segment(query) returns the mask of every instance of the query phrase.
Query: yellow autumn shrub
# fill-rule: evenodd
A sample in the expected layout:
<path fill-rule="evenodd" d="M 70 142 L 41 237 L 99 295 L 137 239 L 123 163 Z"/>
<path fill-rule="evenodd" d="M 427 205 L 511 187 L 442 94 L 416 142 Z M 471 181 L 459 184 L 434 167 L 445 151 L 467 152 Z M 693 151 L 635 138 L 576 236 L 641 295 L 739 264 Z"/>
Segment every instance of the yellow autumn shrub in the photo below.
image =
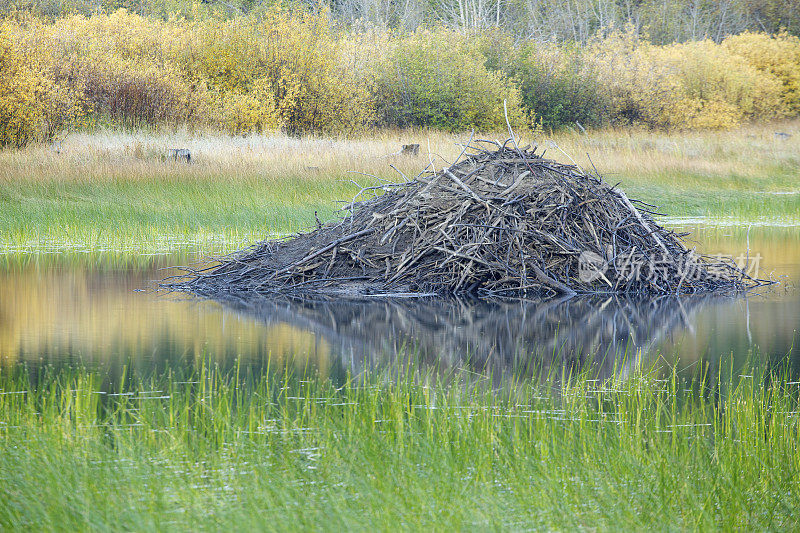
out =
<path fill-rule="evenodd" d="M 0 144 L 17 146 L 51 138 L 61 130 L 91 121 L 136 127 L 164 124 L 222 128 L 235 135 L 281 129 L 290 133 L 351 134 L 370 127 L 418 126 L 449 130 L 505 129 L 504 99 L 514 128 L 542 123 L 553 128 L 577 122 L 588 125 L 633 125 L 669 129 L 731 128 L 739 123 L 800 115 L 800 39 L 784 33 L 773 36 L 748 32 L 717 43 L 705 41 L 655 46 L 629 28 L 600 34 L 585 46 L 550 43 L 517 43 L 500 31 L 466 34 L 447 28 L 421 29 L 413 33 L 397 33 L 359 23 L 346 30 L 331 26 L 329 13 L 278 4 L 253 14 L 227 17 L 147 18 L 121 9 L 113 13 L 63 17 L 47 23 L 22 15 L 0 22 Z"/>
<path fill-rule="evenodd" d="M 779 80 L 782 85 L 782 98 L 790 113 L 795 114 L 800 114 L 800 38 L 783 32 L 775 36 L 759 33 L 746 32 L 739 35 L 728 37 L 722 42 L 722 47 L 732 54 L 744 58 L 751 66 L 760 71 L 770 74 Z"/>
<path fill-rule="evenodd" d="M 259 132 L 274 130 L 280 126 L 280 117 L 268 84 L 268 80 L 262 78 L 254 83 L 253 91 L 247 92 L 238 92 L 234 90 L 229 91 L 223 95 L 222 115 L 223 125 L 228 132 L 235 134 L 244 134 L 255 131 Z"/>
<path fill-rule="evenodd" d="M 38 53 L 44 64 L 43 68 L 54 79 L 68 84 L 84 95 L 95 111 L 95 118 L 109 119 L 113 124 L 122 124 L 135 127 L 150 124 L 176 124 L 186 122 L 190 116 L 196 121 L 209 123 L 209 117 L 200 116 L 197 110 L 208 110 L 201 101 L 206 95 L 202 85 L 192 86 L 180 67 L 165 52 L 164 43 L 168 41 L 169 26 L 142 18 L 121 10 L 109 16 L 101 15 L 89 17 L 75 16 L 59 20 L 55 24 L 47 25 L 33 21 L 20 39 L 20 45 L 29 54 Z"/>
<path fill-rule="evenodd" d="M 277 115 L 277 124 L 291 133 L 315 132 L 348 133 L 367 127 L 373 120 L 373 107 L 362 73 L 340 59 L 340 46 L 324 16 L 300 11 L 289 11 L 276 8 L 259 18 L 236 18 L 224 22 L 208 20 L 192 24 L 190 31 L 194 45 L 177 52 L 177 56 L 184 65 L 189 76 L 201 77 L 223 95 L 222 101 L 227 102 L 228 116 L 235 105 L 253 109 L 254 99 L 247 104 L 242 96 L 255 91 L 262 95 L 270 93 L 269 102 L 257 97 L 268 109 L 273 105 Z"/>
<path fill-rule="evenodd" d="M 594 40 L 587 51 L 596 68 L 605 96 L 606 114 L 609 122 L 620 124 L 639 124 L 654 128 L 677 129 L 719 129 L 735 127 L 745 120 L 768 120 L 786 116 L 789 111 L 782 97 L 782 86 L 780 80 L 768 71 L 757 69 L 743 57 L 732 53 L 725 47 L 708 40 L 662 46 L 655 46 L 641 39 L 629 28 Z"/>
<path fill-rule="evenodd" d="M 678 81 L 654 61 L 650 44 L 643 41 L 629 28 L 625 31 L 615 31 L 604 37 L 597 37 L 592 41 L 584 52 L 588 62 L 592 64 L 602 96 L 604 111 L 604 122 L 622 125 L 642 124 L 652 127 L 666 127 L 665 118 L 669 117 L 676 103 L 675 96 L 680 90 Z"/>
<path fill-rule="evenodd" d="M 271 81 L 276 104 L 284 127 L 291 132 L 299 133 L 303 131 L 337 133 L 352 133 L 371 123 L 374 118 L 374 107 L 365 81 L 356 68 L 340 61 L 339 46 L 324 15 L 313 15 L 308 13 L 290 14 L 276 10 L 269 14 L 261 25 L 268 45 L 263 75 Z"/>
<path fill-rule="evenodd" d="M 781 84 L 774 76 L 755 68 L 741 57 L 730 53 L 723 47 L 709 40 L 653 48 L 657 58 L 673 72 L 680 83 L 681 91 L 678 97 L 677 116 L 672 120 L 675 127 L 691 129 L 721 129 L 734 127 L 744 120 L 768 120 L 786 116 L 787 110 L 781 97 Z"/>
<path fill-rule="evenodd" d="M 149 19 L 120 10 L 110 15 L 72 16 L 47 24 L 32 20 L 18 24 L 16 39 L 26 55 L 41 57 L 46 78 L 66 84 L 84 95 L 95 111 L 95 116 L 126 125 L 191 123 L 222 126 L 233 134 L 282 128 L 296 134 L 308 132 L 349 133 L 365 128 L 373 123 L 374 107 L 362 72 L 341 59 L 339 42 L 332 32 L 325 15 L 275 8 L 257 18 L 244 16 L 225 20 L 205 19 L 192 22 L 175 19 L 164 21 Z"/>
<path fill-rule="evenodd" d="M 48 78 L 39 65 L 35 55 L 28 62 L 25 56 L 15 50 L 13 37 L 16 33 L 16 28 L 5 22 L 0 25 L 0 146 L 21 147 L 29 142 L 50 140 L 62 130 L 79 123 L 85 111 L 84 102 L 80 95 L 69 87 Z"/>

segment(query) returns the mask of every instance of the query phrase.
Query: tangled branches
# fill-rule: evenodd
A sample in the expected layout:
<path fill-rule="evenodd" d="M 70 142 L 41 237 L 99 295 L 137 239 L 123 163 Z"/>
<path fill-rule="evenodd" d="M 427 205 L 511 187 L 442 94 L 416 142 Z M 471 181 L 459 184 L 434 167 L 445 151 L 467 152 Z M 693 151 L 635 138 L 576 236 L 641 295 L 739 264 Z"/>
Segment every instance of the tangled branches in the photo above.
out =
<path fill-rule="evenodd" d="M 202 270 L 192 270 L 180 280 L 170 280 L 167 286 L 206 294 L 225 291 L 294 294 L 321 293 L 346 296 L 407 296 L 457 294 L 473 294 L 481 296 L 516 296 L 527 294 L 621 293 L 645 295 L 738 292 L 760 284 L 732 262 L 702 256 L 687 248 L 680 235 L 655 223 L 653 206 L 628 198 L 622 191 L 603 182 L 599 176 L 587 174 L 576 166 L 549 161 L 528 148 L 520 149 L 510 140 L 503 144 L 479 140 L 465 148 L 466 157 L 439 171 L 427 170 L 409 182 L 364 189 L 374 195 L 346 206 L 340 219 L 289 239 L 264 241 L 250 250 L 222 259 L 219 263 Z"/>

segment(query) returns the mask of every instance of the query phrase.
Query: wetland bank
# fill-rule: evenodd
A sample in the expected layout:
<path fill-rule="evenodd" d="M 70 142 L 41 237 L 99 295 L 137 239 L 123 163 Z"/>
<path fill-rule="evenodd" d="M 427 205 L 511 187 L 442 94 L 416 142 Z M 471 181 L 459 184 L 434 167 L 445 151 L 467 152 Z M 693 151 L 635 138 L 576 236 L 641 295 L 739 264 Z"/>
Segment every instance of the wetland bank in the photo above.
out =
<path fill-rule="evenodd" d="M 10 529 L 435 529 L 688 529 L 797 529 L 800 504 L 798 430 L 800 363 L 796 334 L 800 318 L 800 239 L 796 219 L 796 135 L 781 145 L 764 129 L 716 136 L 600 133 L 555 140 L 572 155 L 592 145 L 615 148 L 591 150 L 594 163 L 644 200 L 684 219 L 663 222 L 676 231 L 689 231 L 700 252 L 737 256 L 749 248 L 763 276 L 781 282 L 766 294 L 740 298 L 589 298 L 486 302 L 463 299 L 388 302 L 294 301 L 290 299 L 201 300 L 153 292 L 153 283 L 186 264 L 254 243 L 270 232 L 289 233 L 331 218 L 337 200 L 347 201 L 372 178 L 346 172 L 354 168 L 389 180 L 386 154 L 415 137 L 346 141 L 255 138 L 227 140 L 215 156 L 208 140 L 190 138 L 192 167 L 137 158 L 129 149 L 136 136 L 68 137 L 57 160 L 39 150 L 0 153 L 3 193 L 0 206 L 0 525 Z M 456 137 L 432 136 L 432 151 L 453 160 Z M 733 146 L 751 133 L 762 152 L 753 163 Z M 169 140 L 144 135 L 139 139 L 155 156 Z M 397 158 L 388 160 L 406 173 L 421 161 Z M 25 174 L 22 154 L 35 162 Z M 315 157 L 320 169 L 304 168 Z"/>

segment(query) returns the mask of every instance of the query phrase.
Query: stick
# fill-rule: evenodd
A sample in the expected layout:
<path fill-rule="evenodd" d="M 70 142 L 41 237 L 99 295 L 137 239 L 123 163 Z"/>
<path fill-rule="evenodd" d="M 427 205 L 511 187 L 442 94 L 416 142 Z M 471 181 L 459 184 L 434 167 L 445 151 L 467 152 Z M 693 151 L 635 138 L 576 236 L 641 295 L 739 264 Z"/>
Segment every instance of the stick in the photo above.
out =
<path fill-rule="evenodd" d="M 300 265 L 308 261 L 317 257 L 341 244 L 352 240 L 367 234 L 374 232 L 374 228 L 370 228 L 339 238 L 321 249 L 308 255 L 299 261 L 275 272 L 274 277 L 288 272 Z"/>

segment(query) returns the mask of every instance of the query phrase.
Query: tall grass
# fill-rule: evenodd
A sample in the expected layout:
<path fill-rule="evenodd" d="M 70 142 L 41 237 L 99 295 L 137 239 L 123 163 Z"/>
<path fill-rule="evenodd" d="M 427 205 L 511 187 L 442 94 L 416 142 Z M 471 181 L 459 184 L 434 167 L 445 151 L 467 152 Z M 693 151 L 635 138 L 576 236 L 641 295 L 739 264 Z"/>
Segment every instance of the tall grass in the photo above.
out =
<path fill-rule="evenodd" d="M 431 162 L 437 169 L 454 161 L 466 136 L 405 129 L 357 139 L 271 136 L 232 137 L 209 134 L 104 131 L 69 135 L 57 151 L 45 146 L 31 146 L 19 151 L 0 151 L 0 245 L 5 249 L 44 249 L 54 246 L 133 249 L 150 252 L 190 245 L 214 249 L 222 242 L 250 243 L 270 234 L 294 232 L 314 225 L 314 212 L 325 221 L 343 201 L 351 200 L 362 186 L 414 177 Z M 589 171 L 596 167 L 610 182 L 620 181 L 627 192 L 662 207 L 668 215 L 797 223 L 800 203 L 796 178 L 800 163 L 800 129 L 796 121 L 716 133 L 667 134 L 621 130 L 596 131 L 586 135 L 569 133 L 531 138 L 552 158 L 567 162 L 573 160 Z M 194 159 L 190 165 L 162 161 L 161 157 L 170 147 L 188 147 Z M 396 155 L 402 144 L 421 143 L 422 155 L 416 158 Z M 775 130 L 793 135 L 785 141 L 774 136 Z"/>
<path fill-rule="evenodd" d="M 124 373 L 112 382 L 87 368 L 0 369 L 0 526 L 10 529 L 326 529 L 604 529 L 794 529 L 799 519 L 798 385 L 782 369 L 702 373 L 689 383 L 675 371 L 641 370 L 627 377 L 598 382 L 586 376 L 552 375 L 539 381 L 515 381 L 498 390 L 476 375 L 426 372 L 410 367 L 336 378 L 272 368 L 260 373 L 239 365 L 224 373 L 208 361 L 193 370 L 165 369 L 143 374 Z"/>
<path fill-rule="evenodd" d="M 56 146 L 33 145 L 21 150 L 0 152 L 0 185 L 16 182 L 58 183 L 71 182 L 153 182 L 220 180 L 226 182 L 263 180 L 316 182 L 367 178 L 359 172 L 397 180 L 403 178 L 391 165 L 407 176 L 414 176 L 432 160 L 437 168 L 452 161 L 459 153 L 469 134 L 451 134 L 427 130 L 391 130 L 357 138 L 317 137 L 294 138 L 281 135 L 228 136 L 211 132 L 194 133 L 183 130 L 140 130 L 129 132 L 114 130 L 99 130 L 91 133 L 73 133 Z M 717 184 L 735 190 L 785 190 L 797 184 L 794 178 L 800 163 L 800 122 L 790 121 L 741 128 L 724 132 L 694 132 L 664 133 L 633 129 L 604 129 L 582 134 L 576 131 L 523 136 L 522 142 L 537 143 L 548 157 L 568 162 L 573 160 L 588 170 L 595 165 L 604 176 L 625 178 L 629 184 L 647 184 L 655 177 L 679 188 L 694 188 Z M 193 160 L 191 165 L 164 162 L 162 158 L 168 148 L 189 147 Z M 421 156 L 417 158 L 397 156 L 401 144 L 421 143 Z M 503 131 L 476 134 L 490 138 L 505 138 L 508 134 Z M 788 139 L 775 137 L 777 132 L 790 134 Z"/>

